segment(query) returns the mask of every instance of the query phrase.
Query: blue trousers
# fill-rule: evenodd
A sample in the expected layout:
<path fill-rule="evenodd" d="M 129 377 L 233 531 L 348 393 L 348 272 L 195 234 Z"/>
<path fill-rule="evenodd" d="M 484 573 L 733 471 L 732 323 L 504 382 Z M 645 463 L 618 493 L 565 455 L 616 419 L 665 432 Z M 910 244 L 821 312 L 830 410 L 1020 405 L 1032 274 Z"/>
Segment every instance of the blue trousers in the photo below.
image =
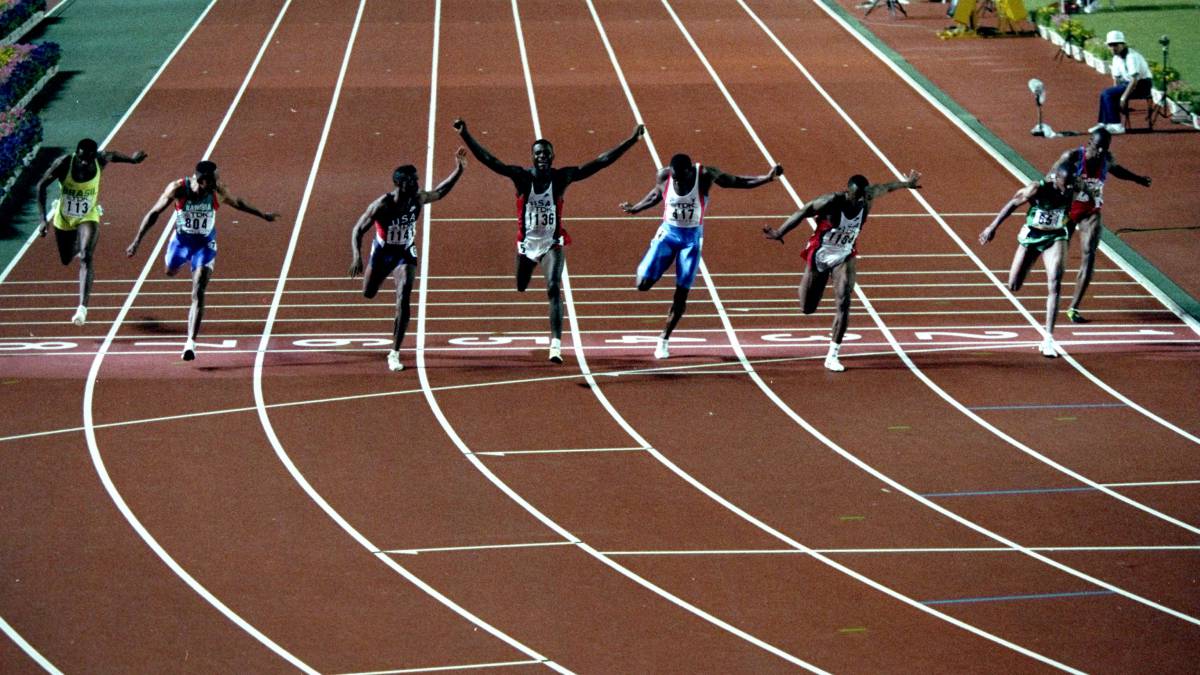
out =
<path fill-rule="evenodd" d="M 1100 95 L 1099 104 L 1098 122 L 1104 124 L 1118 124 L 1122 122 L 1122 113 L 1120 107 L 1120 100 L 1128 85 L 1127 81 L 1103 90 Z M 1130 95 L 1130 99 L 1150 98 L 1151 83 L 1149 79 L 1140 79 Z"/>

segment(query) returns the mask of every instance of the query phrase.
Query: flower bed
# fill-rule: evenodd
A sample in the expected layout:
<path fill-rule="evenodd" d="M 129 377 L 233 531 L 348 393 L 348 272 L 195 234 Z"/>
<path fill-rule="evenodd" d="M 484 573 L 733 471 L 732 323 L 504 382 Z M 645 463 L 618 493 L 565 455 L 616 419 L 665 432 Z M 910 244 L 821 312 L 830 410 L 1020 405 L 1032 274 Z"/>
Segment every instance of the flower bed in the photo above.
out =
<path fill-rule="evenodd" d="M 19 44 L 0 48 L 0 110 L 23 107 L 37 90 L 57 71 L 57 64 L 61 57 L 61 50 L 56 43 L 42 43 L 37 45 Z"/>
<path fill-rule="evenodd" d="M 46 8 L 46 0 L 0 0 L 0 44 L 7 45 L 15 42 L 39 22 L 44 15 Z"/>
<path fill-rule="evenodd" d="M 42 139 L 42 126 L 39 117 L 19 108 L 0 113 L 0 202 L 4 201 L 13 185 L 32 160 Z"/>

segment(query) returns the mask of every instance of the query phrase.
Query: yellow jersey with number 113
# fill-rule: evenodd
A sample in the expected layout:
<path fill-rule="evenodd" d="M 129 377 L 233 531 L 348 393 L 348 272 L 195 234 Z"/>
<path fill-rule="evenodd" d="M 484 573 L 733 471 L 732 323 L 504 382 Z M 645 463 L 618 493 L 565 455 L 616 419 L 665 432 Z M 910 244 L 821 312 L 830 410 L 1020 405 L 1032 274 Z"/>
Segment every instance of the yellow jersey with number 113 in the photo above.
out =
<path fill-rule="evenodd" d="M 61 181 L 61 195 L 57 201 L 57 207 L 54 211 L 54 227 L 64 230 L 75 230 L 81 222 L 99 222 L 101 211 L 98 200 L 100 181 L 100 166 L 98 160 L 95 164 L 95 174 L 90 180 L 83 182 L 76 181 L 73 176 L 75 158 L 73 156 L 65 179 Z"/>

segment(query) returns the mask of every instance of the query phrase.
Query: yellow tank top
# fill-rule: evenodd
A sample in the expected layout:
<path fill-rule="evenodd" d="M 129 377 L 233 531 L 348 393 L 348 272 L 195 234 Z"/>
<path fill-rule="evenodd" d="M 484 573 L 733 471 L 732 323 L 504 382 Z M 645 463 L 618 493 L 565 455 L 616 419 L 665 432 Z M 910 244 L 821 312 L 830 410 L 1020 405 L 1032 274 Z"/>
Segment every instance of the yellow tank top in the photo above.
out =
<path fill-rule="evenodd" d="M 55 211 L 54 224 L 55 228 L 67 230 L 76 229 L 81 222 L 99 222 L 100 212 L 98 201 L 101 171 L 98 160 L 96 163 L 95 174 L 89 181 L 81 182 L 74 180 L 73 173 L 75 157 L 73 155 L 66 176 L 61 182 L 62 191 Z"/>

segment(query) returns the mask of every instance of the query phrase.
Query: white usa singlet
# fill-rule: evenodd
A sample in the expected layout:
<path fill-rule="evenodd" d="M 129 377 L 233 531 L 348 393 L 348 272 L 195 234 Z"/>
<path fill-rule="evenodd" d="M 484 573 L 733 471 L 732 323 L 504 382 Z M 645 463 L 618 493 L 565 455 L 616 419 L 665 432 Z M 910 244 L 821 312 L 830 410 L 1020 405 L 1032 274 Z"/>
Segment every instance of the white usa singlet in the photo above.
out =
<path fill-rule="evenodd" d="M 844 201 L 837 210 L 837 224 L 830 223 L 830 227 L 821 234 L 820 244 L 815 254 L 815 263 L 817 270 L 822 272 L 832 268 L 842 263 L 854 252 L 856 240 L 861 232 L 866 208 L 862 206 L 854 216 L 847 216 L 843 210 Z"/>
<path fill-rule="evenodd" d="M 522 236 L 518 243 L 518 252 L 532 260 L 538 260 L 556 244 L 562 243 L 558 235 L 558 215 L 553 192 L 553 183 L 551 179 L 543 192 L 534 192 L 534 186 L 530 186 L 530 193 L 524 204 Z"/>
<path fill-rule="evenodd" d="M 693 186 L 687 194 L 681 196 L 676 193 L 673 177 L 669 174 L 664 189 L 664 206 L 663 223 L 679 228 L 696 228 L 702 226 L 707 200 L 701 197 L 699 188 L 702 168 L 700 164 L 695 165 L 696 174 Z"/>

